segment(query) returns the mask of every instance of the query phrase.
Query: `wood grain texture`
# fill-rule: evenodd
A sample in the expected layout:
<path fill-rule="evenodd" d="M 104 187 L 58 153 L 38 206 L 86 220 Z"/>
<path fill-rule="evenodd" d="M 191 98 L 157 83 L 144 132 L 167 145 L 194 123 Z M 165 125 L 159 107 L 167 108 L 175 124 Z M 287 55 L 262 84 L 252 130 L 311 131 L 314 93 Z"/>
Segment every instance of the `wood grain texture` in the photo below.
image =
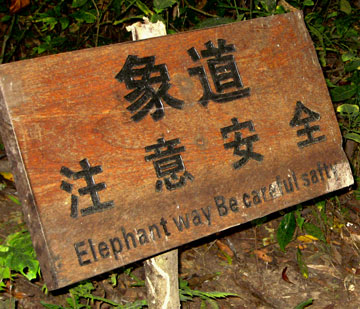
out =
<path fill-rule="evenodd" d="M 47 285 L 52 290 L 178 246 L 188 242 L 338 189 L 351 185 L 353 181 L 347 160 L 341 148 L 341 136 L 325 82 L 311 40 L 303 22 L 301 13 L 297 12 L 163 37 L 44 57 L 0 66 L 1 88 L 2 135 L 13 167 L 19 192 Z M 124 65 L 129 54 L 141 57 L 155 56 L 155 65 L 166 63 L 171 85 L 167 94 L 184 101 L 183 109 L 179 110 L 165 104 L 165 117 L 156 122 L 148 115 L 138 122 L 131 121 L 132 114 L 126 109 L 130 104 L 124 97 L 132 91 L 115 78 Z M 203 89 L 197 76 L 189 76 L 188 69 L 200 65 L 207 66 L 206 60 L 193 61 L 186 51 L 193 47 L 200 51 L 205 49 L 204 44 L 210 40 L 216 45 L 219 38 L 235 46 L 234 58 L 244 86 L 250 88 L 250 96 L 225 103 L 209 102 L 206 108 L 199 103 Z M 171 191 L 155 192 L 155 184 L 158 179 L 152 161 L 145 161 L 145 147 L 156 143 L 159 138 L 167 140 L 178 138 L 186 150 L 181 154 L 186 170 L 195 177 L 181 188 Z M 96 214 L 74 218 L 70 217 L 71 195 L 60 188 L 61 181 L 73 183 L 73 193 L 78 195 L 80 210 L 92 205 L 89 195 L 79 196 L 77 189 L 87 186 L 83 179 L 71 180 L 60 174 L 60 169 L 65 166 L 75 172 L 81 169 L 79 162 L 85 158 L 93 166 L 101 165 L 103 172 L 93 176 L 96 183 L 106 182 L 107 189 L 98 192 L 101 202 L 113 201 L 114 207 Z M 237 118 L 239 122 L 253 121 L 255 131 L 241 130 L 244 137 L 257 133 L 259 141 L 253 143 L 253 151 L 263 156 L 263 162 L 252 159 L 236 171 L 231 164 L 242 158 L 233 154 L 233 149 L 224 149 L 224 143 L 232 140 L 233 134 L 225 142 L 220 129 L 231 125 L 231 118 Z M 310 125 L 319 125 L 320 130 L 313 133 L 314 137 L 325 136 L 325 141 L 301 148 L 296 144 L 307 137 L 296 135 L 299 128 L 289 126 L 298 101 L 321 116 Z M 178 228 L 180 217 L 189 219 L 189 227 Z M 283 181 L 292 182 L 293 192 L 287 192 Z M 274 189 L 273 198 L 269 197 L 269 189 Z"/>

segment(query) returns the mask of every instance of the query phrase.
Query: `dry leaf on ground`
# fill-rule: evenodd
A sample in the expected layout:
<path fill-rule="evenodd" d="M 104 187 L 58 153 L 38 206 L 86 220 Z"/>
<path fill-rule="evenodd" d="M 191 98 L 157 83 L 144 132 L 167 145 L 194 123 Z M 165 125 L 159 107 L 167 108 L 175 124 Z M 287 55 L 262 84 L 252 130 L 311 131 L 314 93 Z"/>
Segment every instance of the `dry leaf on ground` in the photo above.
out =
<path fill-rule="evenodd" d="M 271 256 L 267 255 L 267 251 L 265 250 L 255 250 L 253 251 L 258 257 L 259 258 L 268 263 L 270 263 L 274 260 L 273 259 Z"/>
<path fill-rule="evenodd" d="M 10 11 L 11 14 L 15 14 L 16 13 L 23 8 L 29 5 L 30 4 L 30 0 L 11 0 Z"/>

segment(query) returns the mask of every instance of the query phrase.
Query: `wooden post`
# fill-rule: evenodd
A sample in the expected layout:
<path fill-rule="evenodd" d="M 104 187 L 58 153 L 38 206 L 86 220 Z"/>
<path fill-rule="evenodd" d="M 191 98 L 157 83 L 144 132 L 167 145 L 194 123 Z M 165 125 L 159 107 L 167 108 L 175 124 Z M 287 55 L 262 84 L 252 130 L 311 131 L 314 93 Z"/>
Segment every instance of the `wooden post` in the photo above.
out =
<path fill-rule="evenodd" d="M 178 279 L 178 250 L 175 249 L 149 259 L 144 262 L 145 274 L 146 278 L 145 283 L 147 289 L 148 309 L 171 309 L 180 308 L 179 288 Z M 132 32 L 132 36 L 133 40 L 137 40 L 160 36 L 166 35 L 166 30 L 165 26 L 162 22 L 152 23 L 146 18 L 144 18 L 144 23 L 138 22 L 128 27 L 127 30 Z"/>

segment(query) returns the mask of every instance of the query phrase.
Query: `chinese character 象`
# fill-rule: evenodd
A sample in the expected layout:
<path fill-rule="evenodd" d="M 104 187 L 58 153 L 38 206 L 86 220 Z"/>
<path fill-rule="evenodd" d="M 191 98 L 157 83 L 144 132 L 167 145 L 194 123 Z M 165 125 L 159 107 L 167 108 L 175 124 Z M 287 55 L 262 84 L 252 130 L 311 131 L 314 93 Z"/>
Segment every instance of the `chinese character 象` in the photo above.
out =
<path fill-rule="evenodd" d="M 260 153 L 253 152 L 253 143 L 260 140 L 257 134 L 253 135 L 243 138 L 241 133 L 237 131 L 247 128 L 250 132 L 254 132 L 255 130 L 253 123 L 250 121 L 239 123 L 237 118 L 231 118 L 232 125 L 227 127 L 221 128 L 221 132 L 223 139 L 228 138 L 228 133 L 235 132 L 235 140 L 224 144 L 224 148 L 227 149 L 234 148 L 233 154 L 242 157 L 241 159 L 233 164 L 234 169 L 238 169 L 247 163 L 250 158 L 259 161 L 263 161 L 263 155 L 259 154 Z M 245 146 L 245 149 L 241 149 L 242 146 Z"/>
<path fill-rule="evenodd" d="M 323 141 L 326 139 L 325 135 L 314 137 L 313 133 L 320 130 L 319 125 L 310 126 L 309 123 L 316 121 L 320 119 L 320 114 L 310 110 L 299 100 L 296 105 L 295 113 L 293 118 L 290 122 L 290 127 L 300 126 L 304 125 L 304 128 L 297 131 L 297 136 L 307 135 L 307 139 L 303 141 L 297 143 L 298 147 L 301 148 Z M 301 118 L 303 112 L 308 117 Z"/>
<path fill-rule="evenodd" d="M 194 178 L 190 173 L 186 171 L 182 158 L 180 153 L 186 150 L 184 146 L 178 147 L 174 147 L 180 143 L 180 139 L 173 139 L 166 142 L 163 138 L 159 138 L 156 144 L 144 147 L 146 152 L 154 151 L 154 153 L 145 157 L 145 161 L 149 161 L 153 160 L 153 164 L 158 178 L 164 178 L 165 186 L 167 190 L 172 190 L 176 189 L 185 185 L 187 179 L 192 181 Z M 155 188 L 157 192 L 162 191 L 163 181 L 161 180 L 157 180 Z M 176 174 L 180 172 L 185 172 L 180 177 Z"/>
<path fill-rule="evenodd" d="M 233 55 L 223 55 L 228 53 L 235 52 L 235 48 L 233 44 L 226 45 L 226 41 L 223 39 L 218 39 L 218 47 L 215 47 L 212 41 L 208 41 L 205 45 L 206 49 L 201 51 L 201 56 L 204 58 L 208 58 L 207 63 L 216 91 L 216 94 L 212 90 L 207 75 L 203 66 L 194 67 L 188 69 L 190 76 L 198 75 L 203 89 L 203 96 L 199 101 L 205 108 L 210 100 L 219 103 L 229 102 L 244 97 L 250 96 L 250 88 L 243 88 L 243 84 L 239 72 Z M 193 47 L 187 51 L 194 62 L 200 60 L 200 56 L 197 50 Z"/>
<path fill-rule="evenodd" d="M 119 82 L 125 82 L 127 89 L 135 89 L 123 98 L 132 103 L 126 108 L 135 115 L 130 118 L 136 122 L 141 120 L 152 110 L 151 116 L 155 122 L 163 118 L 164 114 L 164 108 L 163 101 L 170 106 L 177 109 L 182 109 L 184 102 L 175 98 L 168 94 L 168 91 L 171 86 L 168 71 L 166 64 L 155 65 L 155 56 L 139 58 L 133 55 L 129 55 L 122 69 L 115 77 Z"/>
<path fill-rule="evenodd" d="M 102 173 L 102 166 L 97 166 L 91 167 L 87 159 L 85 158 L 79 162 L 82 170 L 78 172 L 72 172 L 69 168 L 65 167 L 61 167 L 60 173 L 70 179 L 77 180 L 83 177 L 87 185 L 88 186 L 78 189 L 80 196 L 83 196 L 89 194 L 91 198 L 92 202 L 92 206 L 86 208 L 81 210 L 81 215 L 84 216 L 100 212 L 113 207 L 113 201 L 109 201 L 101 204 L 98 192 L 106 189 L 106 183 L 100 183 L 96 184 L 92 176 Z M 78 218 L 78 196 L 72 194 L 73 185 L 65 181 L 62 181 L 60 188 L 65 191 L 71 194 L 71 212 L 70 216 L 73 218 Z"/>

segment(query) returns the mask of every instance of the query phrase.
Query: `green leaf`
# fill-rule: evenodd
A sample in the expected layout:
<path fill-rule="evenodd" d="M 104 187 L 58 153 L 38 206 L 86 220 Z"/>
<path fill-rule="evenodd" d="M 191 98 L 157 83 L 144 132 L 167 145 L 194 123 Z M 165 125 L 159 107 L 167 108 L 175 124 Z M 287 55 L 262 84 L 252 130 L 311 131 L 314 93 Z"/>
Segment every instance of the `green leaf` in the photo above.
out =
<path fill-rule="evenodd" d="M 304 278 L 308 279 L 308 270 L 307 266 L 304 261 L 302 255 L 301 250 L 299 249 L 297 249 L 297 254 L 296 254 L 298 266 L 299 266 L 300 271 Z"/>
<path fill-rule="evenodd" d="M 293 237 L 293 235 L 295 231 L 296 226 L 296 222 L 294 214 L 294 212 L 293 212 L 286 214 L 280 223 L 277 230 L 277 240 L 280 247 L 282 251 L 285 251 L 285 247 L 289 244 Z"/>
<path fill-rule="evenodd" d="M 340 0 L 340 11 L 344 12 L 345 14 L 349 15 L 351 14 L 351 10 L 352 10 L 351 6 L 348 0 Z"/>
<path fill-rule="evenodd" d="M 345 65 L 345 71 L 347 72 L 351 72 L 356 70 L 360 70 L 360 59 L 355 59 L 357 60 L 352 61 L 349 63 Z"/>
<path fill-rule="evenodd" d="M 3 291 L 6 286 L 6 284 L 4 282 L 0 281 L 0 292 Z"/>
<path fill-rule="evenodd" d="M 136 5 L 145 15 L 150 16 L 154 13 L 142 2 L 143 1 L 137 0 L 136 3 Z"/>
<path fill-rule="evenodd" d="M 40 301 L 41 305 L 46 308 L 49 309 L 63 309 L 63 307 L 58 305 L 48 304 L 43 301 Z"/>
<path fill-rule="evenodd" d="M 60 19 L 61 29 L 64 30 L 69 26 L 70 20 L 66 17 L 61 17 Z"/>
<path fill-rule="evenodd" d="M 136 301 L 132 303 L 128 303 L 122 307 L 118 307 L 121 309 L 121 308 L 128 309 L 139 309 L 143 308 L 143 307 L 148 305 L 147 302 L 147 300 L 136 300 Z"/>
<path fill-rule="evenodd" d="M 73 8 L 78 8 L 86 4 L 88 0 L 73 0 L 72 5 Z"/>
<path fill-rule="evenodd" d="M 261 5 L 266 12 L 273 12 L 271 11 L 275 10 L 276 6 L 276 2 L 278 1 L 275 0 L 258 0 L 261 4 Z"/>
<path fill-rule="evenodd" d="M 7 196 L 10 200 L 19 205 L 21 205 L 21 203 L 18 198 L 12 195 L 8 194 Z"/>
<path fill-rule="evenodd" d="M 311 298 L 297 305 L 294 309 L 303 309 L 308 306 L 312 304 L 313 304 L 313 299 Z"/>
<path fill-rule="evenodd" d="M 10 15 L 7 15 L 3 16 L 0 20 L 0 22 L 6 22 L 10 20 L 11 18 L 11 16 Z"/>
<path fill-rule="evenodd" d="M 1 267 L 0 265 L 0 281 L 1 281 L 5 279 L 10 279 L 11 277 L 11 272 L 9 267 Z"/>
<path fill-rule="evenodd" d="M 188 282 L 184 280 L 181 278 L 179 278 L 179 287 L 180 301 L 191 301 L 193 297 L 199 297 L 203 300 L 214 300 L 218 298 L 225 298 L 231 296 L 236 297 L 240 297 L 236 294 L 232 293 L 220 292 L 216 291 L 210 292 L 205 292 L 197 290 L 193 290 L 188 286 Z"/>
<path fill-rule="evenodd" d="M 305 220 L 301 215 L 301 212 L 298 210 L 295 211 L 296 215 L 296 220 L 297 226 L 298 226 L 301 231 Z"/>
<path fill-rule="evenodd" d="M 0 245 L 0 252 L 8 252 L 9 251 L 9 247 Z M 1 258 L 0 260 L 0 265 L 4 265 L 2 264 L 1 263 Z"/>
<path fill-rule="evenodd" d="M 305 0 L 303 3 L 304 6 L 313 6 L 314 4 L 315 3 L 311 0 Z"/>
<path fill-rule="evenodd" d="M 201 22 L 196 25 L 196 28 L 202 28 L 211 27 L 234 22 L 234 20 L 230 18 L 226 17 L 220 17 L 218 18 L 208 18 Z"/>
<path fill-rule="evenodd" d="M 85 22 L 88 23 L 94 23 L 96 20 L 96 15 L 93 14 L 89 12 L 85 12 L 85 14 L 83 16 Z"/>
<path fill-rule="evenodd" d="M 56 25 L 58 22 L 56 18 L 54 17 L 48 16 L 44 16 L 46 17 L 42 17 L 35 20 L 37 22 L 43 22 L 44 26 L 41 29 L 41 31 L 53 30 Z"/>
<path fill-rule="evenodd" d="M 326 79 L 326 83 L 328 88 L 333 88 L 338 87 L 336 85 L 332 83 L 329 79 Z"/>
<path fill-rule="evenodd" d="M 307 233 L 311 235 L 324 242 L 326 242 L 325 236 L 324 235 L 321 229 L 313 224 L 309 223 L 304 223 L 304 228 L 306 232 Z"/>
<path fill-rule="evenodd" d="M 174 4 L 178 2 L 175 0 L 154 0 L 153 3 L 154 9 L 161 10 L 163 10 L 174 5 Z"/>
<path fill-rule="evenodd" d="M 211 308 L 216 309 L 220 309 L 220 307 L 218 305 L 215 300 L 209 299 L 205 301 L 209 304 L 210 304 Z M 204 308 L 206 308 L 205 306 Z"/>
<path fill-rule="evenodd" d="M 341 116 L 345 117 L 356 118 L 359 113 L 359 106 L 354 104 L 343 104 L 337 107 L 337 112 L 339 112 Z"/>
<path fill-rule="evenodd" d="M 338 102 L 343 101 L 349 99 L 355 95 L 357 90 L 357 89 L 356 85 L 352 84 L 348 85 L 346 85 L 337 87 L 330 90 L 330 92 L 333 102 Z"/>
<path fill-rule="evenodd" d="M 341 58 L 343 62 L 348 62 L 346 61 L 352 60 L 356 57 L 353 53 L 346 53 L 342 55 Z"/>
<path fill-rule="evenodd" d="M 327 201 L 323 200 L 321 201 L 315 203 L 317 204 L 315 204 L 319 211 L 323 211 L 324 208 L 325 210 L 326 202 Z"/>
<path fill-rule="evenodd" d="M 9 268 L 14 271 L 19 272 L 29 280 L 35 279 L 40 272 L 39 263 L 36 258 L 35 251 L 34 251 L 29 233 L 25 231 L 15 233 L 8 236 L 6 240 L 5 245 L 9 247 L 9 249 L 7 253 L 0 252 L 0 256 L 1 264 Z"/>
<path fill-rule="evenodd" d="M 96 16 L 90 12 L 89 11 L 85 11 L 81 10 L 72 14 L 72 15 L 76 20 L 80 22 L 93 23 L 96 21 Z"/>
<path fill-rule="evenodd" d="M 126 21 L 134 19 L 142 19 L 143 16 L 141 15 L 135 15 L 137 16 L 132 16 L 126 17 L 120 20 L 114 21 L 113 24 L 115 26 L 119 24 L 121 24 L 125 22 Z"/>
<path fill-rule="evenodd" d="M 343 136 L 347 139 L 353 140 L 354 141 L 358 143 L 360 143 L 360 134 L 356 133 L 348 133 Z"/>
<path fill-rule="evenodd" d="M 115 287 L 117 284 L 117 275 L 116 273 L 112 273 L 110 276 L 110 281 L 113 287 Z"/>
<path fill-rule="evenodd" d="M 136 300 L 136 301 L 132 303 L 128 303 L 122 308 L 127 309 L 138 309 L 143 308 L 143 307 L 148 305 L 147 302 L 147 300 Z"/>

